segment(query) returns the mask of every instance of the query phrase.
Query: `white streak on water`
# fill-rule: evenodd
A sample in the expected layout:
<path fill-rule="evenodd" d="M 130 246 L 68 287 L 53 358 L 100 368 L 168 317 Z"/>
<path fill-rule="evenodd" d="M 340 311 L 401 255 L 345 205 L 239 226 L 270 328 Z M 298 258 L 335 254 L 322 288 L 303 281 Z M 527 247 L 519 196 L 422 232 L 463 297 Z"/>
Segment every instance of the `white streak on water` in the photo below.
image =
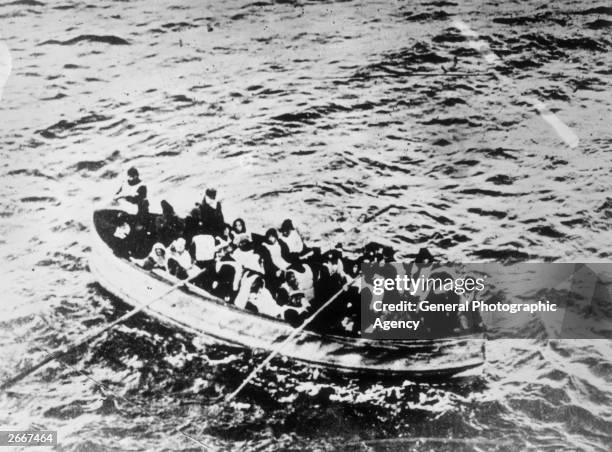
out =
<path fill-rule="evenodd" d="M 571 148 L 577 147 L 579 143 L 579 138 L 559 117 L 549 110 L 547 106 L 542 102 L 536 99 L 524 96 L 524 100 L 528 102 L 534 106 L 541 116 L 555 131 L 560 138 Z M 467 25 L 466 23 L 459 19 L 453 19 L 453 26 L 460 31 L 462 35 L 468 39 L 470 47 L 478 51 L 489 64 L 497 63 L 499 59 L 496 54 L 491 51 L 486 41 L 478 39 L 478 34 Z M 498 77 L 501 83 L 513 83 L 509 78 L 499 74 Z"/>
<path fill-rule="evenodd" d="M 2 97 L 3 90 L 7 82 L 12 69 L 12 60 L 10 52 L 8 47 L 0 35 L 0 101 Z"/>
<path fill-rule="evenodd" d="M 579 143 L 579 138 L 559 117 L 549 110 L 547 106 L 542 102 L 535 98 L 525 97 L 525 100 L 531 103 L 538 111 L 540 115 L 556 132 L 565 143 L 571 148 L 575 148 Z"/>

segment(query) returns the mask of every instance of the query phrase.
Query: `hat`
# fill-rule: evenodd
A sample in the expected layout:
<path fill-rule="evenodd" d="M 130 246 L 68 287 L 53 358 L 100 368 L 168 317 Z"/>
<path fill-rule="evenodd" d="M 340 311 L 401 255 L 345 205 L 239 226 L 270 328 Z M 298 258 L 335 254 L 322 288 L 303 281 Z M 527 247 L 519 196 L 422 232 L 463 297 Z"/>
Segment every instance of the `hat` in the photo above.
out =
<path fill-rule="evenodd" d="M 336 249 L 332 249 L 334 250 L 329 250 L 325 255 L 325 261 L 327 262 L 331 262 L 335 263 L 339 261 L 339 259 L 342 257 L 342 253 L 338 250 Z"/>
<path fill-rule="evenodd" d="M 207 190 L 206 188 L 205 195 L 208 197 L 215 200 L 217 193 L 216 189 L 212 188 L 208 188 Z"/>
<path fill-rule="evenodd" d="M 291 220 L 289 219 L 285 219 L 282 223 L 281 228 L 280 226 L 280 231 L 284 232 L 293 230 L 294 228 Z"/>

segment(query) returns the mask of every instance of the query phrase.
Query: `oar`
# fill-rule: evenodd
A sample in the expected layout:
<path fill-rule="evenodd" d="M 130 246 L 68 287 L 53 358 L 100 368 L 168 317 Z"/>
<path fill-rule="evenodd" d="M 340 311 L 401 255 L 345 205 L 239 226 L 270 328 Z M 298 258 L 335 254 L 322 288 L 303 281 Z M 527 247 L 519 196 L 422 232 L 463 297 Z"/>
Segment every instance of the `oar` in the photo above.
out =
<path fill-rule="evenodd" d="M 225 403 L 229 402 L 237 396 L 240 392 L 256 375 L 263 368 L 290 342 L 312 322 L 318 315 L 321 312 L 341 295 L 348 287 L 354 283 L 358 276 L 351 278 L 343 285 L 341 289 L 337 292 L 325 303 L 309 317 L 297 328 L 271 353 L 268 356 L 261 364 L 250 373 L 244 381 L 240 384 L 236 390 L 235 390 L 225 398 Z"/>
<path fill-rule="evenodd" d="M 150 306 L 157 301 L 163 298 L 172 292 L 184 286 L 184 284 L 193 280 L 202 274 L 206 270 L 202 270 L 195 275 L 174 285 L 169 289 L 160 295 L 154 298 L 145 304 L 138 307 L 129 312 L 107 325 L 77 341 L 69 345 L 59 349 L 51 353 L 45 358 L 36 364 L 22 371 L 18 374 L 6 381 L 0 385 L 0 391 L 5 390 L 9 388 L 22 379 L 41 368 L 48 363 L 64 356 L 73 350 L 83 345 L 88 343 L 100 335 L 137 314 Z"/>
<path fill-rule="evenodd" d="M 358 218 L 357 223 L 345 231 L 343 231 L 344 236 L 351 233 L 364 224 L 368 223 L 393 208 L 404 209 L 404 207 L 394 204 L 389 204 L 379 209 L 372 214 L 368 216 L 363 212 Z M 349 253 L 358 254 L 362 252 L 362 249 L 347 249 L 343 247 L 343 250 Z M 336 247 L 331 240 L 327 239 L 329 249 Z M 323 234 L 324 235 L 331 234 L 334 230 L 330 230 Z"/>
<path fill-rule="evenodd" d="M 367 223 L 371 221 L 387 211 L 394 207 L 399 208 L 402 206 L 398 206 L 394 204 L 390 204 L 380 209 L 374 213 L 370 216 L 365 218 L 362 222 L 363 223 Z"/>
<path fill-rule="evenodd" d="M 369 222 L 386 212 L 392 208 L 402 209 L 402 207 L 394 204 L 390 204 L 378 210 L 371 215 L 366 217 L 360 222 L 356 225 L 351 228 L 347 231 L 345 233 L 351 232 L 357 228 L 361 225 Z M 420 255 L 423 251 L 423 249 L 416 253 L 406 255 L 406 257 L 414 258 Z M 424 250 L 429 254 L 431 258 L 436 258 L 436 256 L 431 255 L 426 248 Z M 358 253 L 358 250 L 347 250 L 353 253 Z"/>
<path fill-rule="evenodd" d="M 345 231 L 343 231 L 343 234 L 347 234 L 353 232 L 354 230 L 378 217 L 389 210 L 395 207 L 395 208 L 402 209 L 403 207 L 393 204 L 389 204 L 379 209 L 369 216 L 368 216 L 363 213 L 359 216 L 356 224 Z M 336 228 L 326 231 L 323 235 L 331 234 Z M 362 220 L 358 219 L 364 217 Z"/>

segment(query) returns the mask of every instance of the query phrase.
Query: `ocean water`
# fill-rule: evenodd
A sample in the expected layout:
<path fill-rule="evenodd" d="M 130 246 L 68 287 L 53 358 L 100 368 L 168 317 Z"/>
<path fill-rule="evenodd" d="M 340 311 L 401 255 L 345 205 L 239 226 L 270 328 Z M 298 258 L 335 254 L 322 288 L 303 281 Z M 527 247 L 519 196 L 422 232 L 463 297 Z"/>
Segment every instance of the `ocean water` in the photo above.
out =
<path fill-rule="evenodd" d="M 424 246 L 449 261 L 515 260 L 574 262 L 608 262 L 612 253 L 612 136 L 610 132 L 612 8 L 606 1 L 343 1 L 101 1 L 95 2 L 18 0 L 0 3 L 0 36 L 9 51 L 13 65 L 0 102 L 0 252 L 3 264 L 0 327 L 0 378 L 4 378 L 121 314 L 126 308 L 96 284 L 88 270 L 91 211 L 106 205 L 130 166 L 138 167 L 153 200 L 167 199 L 184 214 L 200 199 L 206 186 L 218 187 L 227 218 L 244 217 L 250 229 L 261 230 L 290 217 L 309 242 L 355 248 L 372 239 L 393 245 L 404 258 Z M 178 432 L 179 427 L 212 450 L 591 450 L 610 450 L 612 439 L 612 344 L 608 341 L 548 341 L 544 333 L 531 340 L 500 340 L 487 343 L 488 361 L 480 376 L 448 383 L 339 379 L 279 358 L 228 407 L 215 399 L 232 391 L 265 356 L 206 343 L 203 338 L 181 335 L 140 316 L 63 360 L 49 366 L 0 395 L 0 426 L 59 430 L 59 451 L 196 450 L 202 446 Z M 580 140 L 571 147 L 545 118 L 552 113 Z M 359 216 L 393 203 L 397 208 L 356 229 Z M 478 49 L 456 28 L 457 20 L 468 25 L 484 44 Z M 529 100 L 534 98 L 547 105 L 544 117 Z"/>

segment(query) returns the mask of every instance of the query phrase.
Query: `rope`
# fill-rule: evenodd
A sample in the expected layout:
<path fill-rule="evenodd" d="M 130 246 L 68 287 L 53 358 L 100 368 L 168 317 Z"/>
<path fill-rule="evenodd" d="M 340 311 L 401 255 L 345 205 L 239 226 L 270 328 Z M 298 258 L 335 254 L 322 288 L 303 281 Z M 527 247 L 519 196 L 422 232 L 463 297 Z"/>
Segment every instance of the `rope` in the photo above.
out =
<path fill-rule="evenodd" d="M 331 298 L 318 309 L 287 337 L 275 350 L 270 353 L 266 359 L 245 378 L 238 388 L 226 397 L 225 402 L 229 402 L 237 396 L 240 392 L 256 375 L 263 368 L 291 341 L 301 332 L 305 329 L 305 327 L 313 321 L 315 317 L 340 296 L 348 287 L 354 283 L 357 278 L 357 276 L 348 280 L 339 291 L 334 294 Z"/>
<path fill-rule="evenodd" d="M 147 303 L 140 306 L 127 313 L 109 324 L 87 336 L 69 345 L 48 354 L 46 358 L 34 365 L 20 372 L 0 385 L 0 391 L 4 391 L 32 373 L 36 371 L 48 363 L 64 356 L 76 348 L 86 344 L 102 334 L 147 308 L 155 302 L 163 298 L 172 292 L 182 287 L 188 282 L 200 276 L 205 270 L 203 270 L 184 281 L 181 281 L 170 288 L 160 295 L 154 298 Z"/>

